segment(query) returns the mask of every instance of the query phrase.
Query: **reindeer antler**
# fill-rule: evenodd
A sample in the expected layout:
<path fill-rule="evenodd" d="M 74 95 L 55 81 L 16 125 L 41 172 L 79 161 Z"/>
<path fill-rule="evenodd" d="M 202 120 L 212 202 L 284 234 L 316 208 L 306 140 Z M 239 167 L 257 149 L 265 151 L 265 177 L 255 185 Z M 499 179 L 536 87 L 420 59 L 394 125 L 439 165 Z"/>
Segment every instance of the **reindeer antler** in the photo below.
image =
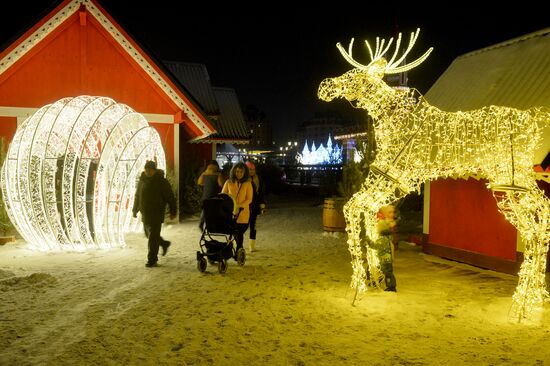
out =
<path fill-rule="evenodd" d="M 411 33 L 409 44 L 405 51 L 398 60 L 395 60 L 399 51 L 399 47 L 401 43 L 401 33 L 399 33 L 396 43 L 395 50 L 390 60 L 387 64 L 384 70 L 384 74 L 392 74 L 404 72 L 417 66 L 425 60 L 433 50 L 432 46 L 420 57 L 414 61 L 405 65 L 399 66 L 403 61 L 412 49 L 418 37 L 420 28 L 417 28 L 416 32 Z M 387 53 L 393 41 L 393 36 L 388 42 L 385 48 L 384 47 L 385 39 L 380 40 L 378 36 L 376 39 L 376 46 L 374 54 L 373 53 L 370 45 L 366 39 L 365 42 L 368 49 L 371 60 L 370 64 L 364 65 L 354 60 L 352 55 L 352 51 L 354 39 L 351 39 L 347 52 L 340 43 L 337 43 L 337 47 L 345 59 L 353 66 L 361 69 L 365 69 L 369 68 L 371 64 L 380 59 Z"/>

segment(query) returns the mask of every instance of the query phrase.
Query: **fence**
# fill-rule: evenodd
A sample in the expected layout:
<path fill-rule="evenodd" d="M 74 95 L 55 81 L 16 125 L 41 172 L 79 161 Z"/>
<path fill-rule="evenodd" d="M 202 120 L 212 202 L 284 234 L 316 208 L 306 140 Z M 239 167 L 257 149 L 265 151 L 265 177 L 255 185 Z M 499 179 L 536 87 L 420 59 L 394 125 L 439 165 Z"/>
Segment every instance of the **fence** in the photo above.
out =
<path fill-rule="evenodd" d="M 324 196 L 337 194 L 337 183 L 342 179 L 342 165 L 338 164 L 324 165 L 320 164 L 318 165 L 281 165 L 280 167 L 284 170 L 286 183 L 293 186 L 319 187 L 319 194 Z"/>

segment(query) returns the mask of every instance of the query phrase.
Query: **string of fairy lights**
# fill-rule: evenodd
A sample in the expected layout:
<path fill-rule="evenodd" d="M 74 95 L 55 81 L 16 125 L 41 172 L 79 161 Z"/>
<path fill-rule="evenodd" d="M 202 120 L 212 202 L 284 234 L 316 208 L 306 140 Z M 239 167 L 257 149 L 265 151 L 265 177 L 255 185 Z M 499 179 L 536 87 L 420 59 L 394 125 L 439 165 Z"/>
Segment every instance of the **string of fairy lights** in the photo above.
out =
<path fill-rule="evenodd" d="M 517 229 L 525 242 L 524 261 L 519 272 L 519 281 L 512 300 L 511 316 L 518 320 L 526 318 L 548 298 L 545 283 L 546 255 L 550 238 L 550 203 L 537 186 L 533 164 L 535 153 L 542 141 L 542 130 L 550 120 L 550 112 L 542 107 L 523 110 L 500 106 L 489 106 L 470 111 L 446 112 L 432 106 L 414 89 L 389 87 L 383 80 L 384 75 L 408 70 L 426 59 L 431 52 L 431 48 L 418 59 L 404 66 L 399 66 L 413 46 L 420 29 L 411 35 L 409 46 L 396 62 L 394 54 L 388 63 L 384 58 L 393 39 L 386 44 L 377 38 L 375 53 L 366 41 L 372 61 L 364 66 L 352 58 L 353 39 L 347 52 L 341 45 L 337 45 L 344 58 L 355 68 L 338 77 L 326 79 L 321 83 L 318 93 L 319 98 L 326 101 L 341 98 L 348 100 L 354 107 L 364 109 L 373 118 L 377 151 L 376 157 L 361 188 L 344 206 L 353 272 L 351 286 L 359 292 L 366 291 L 369 286 L 379 287 L 383 276 L 379 268 L 377 252 L 369 246 L 378 239 L 376 214 L 381 207 L 393 203 L 412 191 L 420 191 L 423 182 L 443 177 L 461 178 L 473 175 L 486 178 L 500 210 Z M 396 44 L 400 44 L 400 35 Z"/>
<path fill-rule="evenodd" d="M 8 150 L 0 176 L 2 192 L 11 221 L 32 249 L 45 250 L 72 250 L 81 251 L 91 248 L 103 249 L 124 246 L 124 234 L 139 227 L 140 223 L 131 213 L 137 180 L 146 160 L 156 160 L 160 169 L 165 169 L 165 157 L 160 138 L 155 129 L 149 125 L 144 117 L 127 106 L 105 97 L 81 96 L 73 98 L 65 98 L 41 108 L 19 126 Z"/>

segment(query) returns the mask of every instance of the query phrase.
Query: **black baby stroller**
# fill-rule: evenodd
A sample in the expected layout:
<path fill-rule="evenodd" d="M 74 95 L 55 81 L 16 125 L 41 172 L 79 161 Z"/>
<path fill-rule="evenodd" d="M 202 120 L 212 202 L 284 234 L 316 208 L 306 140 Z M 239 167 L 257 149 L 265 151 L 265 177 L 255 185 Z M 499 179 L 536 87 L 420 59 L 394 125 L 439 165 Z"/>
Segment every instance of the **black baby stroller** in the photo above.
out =
<path fill-rule="evenodd" d="M 235 231 L 238 214 L 234 215 L 234 201 L 229 195 L 221 193 L 213 197 L 203 200 L 204 223 L 205 223 L 199 244 L 201 249 L 197 253 L 197 267 L 199 271 L 204 272 L 207 267 L 207 262 L 213 265 L 217 263 L 219 273 L 225 273 L 227 268 L 227 260 L 234 257 L 239 265 L 244 265 L 246 258 L 246 254 L 244 248 L 236 249 Z"/>

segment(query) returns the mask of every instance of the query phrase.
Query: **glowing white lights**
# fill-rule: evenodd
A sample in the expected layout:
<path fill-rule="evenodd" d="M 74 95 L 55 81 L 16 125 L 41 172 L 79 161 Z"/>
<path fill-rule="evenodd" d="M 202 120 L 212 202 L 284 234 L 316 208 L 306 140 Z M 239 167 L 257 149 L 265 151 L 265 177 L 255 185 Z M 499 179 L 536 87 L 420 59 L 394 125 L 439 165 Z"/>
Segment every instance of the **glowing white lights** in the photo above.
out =
<path fill-rule="evenodd" d="M 327 145 L 326 149 L 321 143 L 318 148 L 313 141 L 311 151 L 306 140 L 302 153 L 297 153 L 297 161 L 301 164 L 307 165 L 330 164 L 342 164 L 342 148 L 337 144 L 333 145 L 330 134 L 327 141 Z"/>
<path fill-rule="evenodd" d="M 537 185 L 533 167 L 535 152 L 540 147 L 542 130 L 550 121 L 550 112 L 539 107 L 523 111 L 508 107 L 490 106 L 476 110 L 453 113 L 442 111 L 428 104 L 416 90 L 398 89 L 388 86 L 381 78 L 386 74 L 407 70 L 406 66 L 397 66 L 405 57 L 394 62 L 395 54 L 388 64 L 382 57 L 390 49 L 377 39 L 377 46 L 374 55 L 367 44 L 372 60 L 367 66 L 352 60 L 351 44 L 347 52 L 339 45 L 342 54 L 355 68 L 338 77 L 324 80 L 319 87 L 318 96 L 326 102 L 338 97 L 347 100 L 355 106 L 366 110 L 374 120 L 377 155 L 361 188 L 344 206 L 353 271 L 351 286 L 365 292 L 367 285 L 378 286 L 383 276 L 379 268 L 377 255 L 370 245 L 378 239 L 376 214 L 381 207 L 392 203 L 414 190 L 419 190 L 423 182 L 441 177 L 465 177 L 472 175 L 485 177 L 502 213 L 517 228 L 525 242 L 524 260 L 519 273 L 519 281 L 513 300 L 511 316 L 518 320 L 525 318 L 548 297 L 545 285 L 546 255 L 550 238 L 550 204 Z M 417 60 L 407 66 L 415 67 L 429 55 L 431 49 Z M 404 55 L 410 51 L 418 33 L 411 35 L 411 42 Z"/>
<path fill-rule="evenodd" d="M 160 170 L 165 168 L 165 158 L 159 135 L 154 128 L 149 126 L 144 117 L 125 105 L 105 97 L 80 96 L 73 98 L 65 98 L 41 108 L 20 125 L 10 145 L 1 173 L 2 192 L 11 221 L 32 248 L 42 250 L 84 250 L 88 248 L 107 248 L 124 246 L 124 233 L 140 224 L 138 219 L 134 219 L 131 213 L 137 178 L 142 170 L 146 160 L 156 160 Z"/>

